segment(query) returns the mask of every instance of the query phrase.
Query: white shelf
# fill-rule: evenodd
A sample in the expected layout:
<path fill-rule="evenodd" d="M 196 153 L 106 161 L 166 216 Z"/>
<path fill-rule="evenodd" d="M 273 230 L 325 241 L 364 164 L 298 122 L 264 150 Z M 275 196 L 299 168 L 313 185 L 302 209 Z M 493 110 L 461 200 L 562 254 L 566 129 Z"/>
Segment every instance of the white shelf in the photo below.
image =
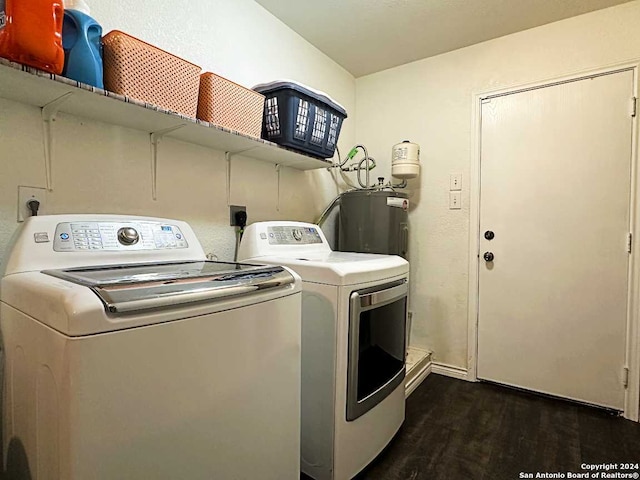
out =
<path fill-rule="evenodd" d="M 0 97 L 26 104 L 42 107 L 69 93 L 73 93 L 61 105 L 58 111 L 82 117 L 153 133 L 185 125 L 165 135 L 168 137 L 199 145 L 272 163 L 279 164 L 301 170 L 324 168 L 331 166 L 331 161 L 318 159 L 282 147 L 274 143 L 244 135 L 216 125 L 164 110 L 162 108 L 99 89 L 59 76 L 51 74 L 0 59 Z"/>

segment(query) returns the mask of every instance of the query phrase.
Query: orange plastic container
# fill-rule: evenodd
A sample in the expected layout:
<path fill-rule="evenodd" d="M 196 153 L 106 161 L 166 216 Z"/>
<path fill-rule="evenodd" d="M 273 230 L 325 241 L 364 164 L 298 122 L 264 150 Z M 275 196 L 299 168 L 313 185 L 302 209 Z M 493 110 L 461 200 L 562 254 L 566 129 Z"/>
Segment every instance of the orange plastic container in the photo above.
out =
<path fill-rule="evenodd" d="M 159 106 L 190 117 L 195 117 L 197 112 L 200 67 L 174 55 L 120 31 L 113 30 L 102 38 L 103 48 L 104 86 L 106 90 Z"/>
<path fill-rule="evenodd" d="M 258 138 L 261 134 L 265 97 L 257 92 L 245 88 L 211 72 L 200 75 L 200 83 L 197 118 L 212 123 Z"/>
<path fill-rule="evenodd" d="M 0 57 L 31 66 L 51 73 L 60 74 L 64 66 L 64 53 L 62 45 L 62 30 L 64 9 L 62 0 L 0 0 Z"/>

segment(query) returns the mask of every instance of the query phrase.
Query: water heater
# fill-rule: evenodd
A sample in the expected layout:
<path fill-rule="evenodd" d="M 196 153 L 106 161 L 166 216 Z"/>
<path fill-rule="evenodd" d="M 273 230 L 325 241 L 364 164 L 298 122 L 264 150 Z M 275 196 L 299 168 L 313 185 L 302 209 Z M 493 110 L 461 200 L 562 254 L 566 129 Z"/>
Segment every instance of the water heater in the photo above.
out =
<path fill-rule="evenodd" d="M 408 247 L 408 196 L 404 193 L 388 190 L 355 190 L 342 194 L 340 204 L 337 250 L 343 251 L 399 255 L 406 258 Z"/>
<path fill-rule="evenodd" d="M 406 258 L 408 251 L 408 210 L 409 202 L 407 193 L 398 192 L 397 189 L 407 187 L 406 180 L 417 177 L 420 172 L 419 156 L 421 146 L 408 140 L 392 146 L 392 165 L 391 172 L 393 177 L 402 179 L 402 183 L 395 185 L 391 182 L 384 186 L 382 179 L 377 187 L 356 189 L 341 194 L 321 216 L 320 225 L 326 218 L 334 205 L 339 205 L 337 228 L 332 230 L 335 234 L 334 250 L 341 251 L 399 255 Z"/>

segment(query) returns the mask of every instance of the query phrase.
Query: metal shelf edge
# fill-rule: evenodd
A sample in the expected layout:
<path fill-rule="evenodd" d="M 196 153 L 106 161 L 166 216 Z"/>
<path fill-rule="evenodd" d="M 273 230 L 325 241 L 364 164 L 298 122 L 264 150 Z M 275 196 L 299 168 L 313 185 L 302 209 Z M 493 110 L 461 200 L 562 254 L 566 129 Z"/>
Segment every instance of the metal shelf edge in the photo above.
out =
<path fill-rule="evenodd" d="M 21 103 L 41 107 L 71 91 L 77 99 L 67 102 L 60 108 L 60 112 L 144 131 L 149 133 L 184 123 L 184 127 L 166 136 L 182 141 L 232 153 L 242 152 L 244 156 L 271 163 L 276 163 L 300 170 L 308 170 L 328 167 L 332 164 L 331 160 L 318 159 L 280 146 L 265 140 L 248 136 L 238 132 L 164 109 L 160 107 L 77 82 L 61 76 L 48 73 L 0 58 L 0 97 Z"/>

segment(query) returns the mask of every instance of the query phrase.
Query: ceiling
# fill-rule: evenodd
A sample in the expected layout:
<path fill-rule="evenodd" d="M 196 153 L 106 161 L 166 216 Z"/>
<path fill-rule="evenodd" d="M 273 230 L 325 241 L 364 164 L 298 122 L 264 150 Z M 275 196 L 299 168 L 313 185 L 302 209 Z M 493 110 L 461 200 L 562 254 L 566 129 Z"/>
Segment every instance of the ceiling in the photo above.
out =
<path fill-rule="evenodd" d="M 630 0 L 255 0 L 316 47 L 357 77 L 506 35 L 588 12 L 624 3 Z"/>

